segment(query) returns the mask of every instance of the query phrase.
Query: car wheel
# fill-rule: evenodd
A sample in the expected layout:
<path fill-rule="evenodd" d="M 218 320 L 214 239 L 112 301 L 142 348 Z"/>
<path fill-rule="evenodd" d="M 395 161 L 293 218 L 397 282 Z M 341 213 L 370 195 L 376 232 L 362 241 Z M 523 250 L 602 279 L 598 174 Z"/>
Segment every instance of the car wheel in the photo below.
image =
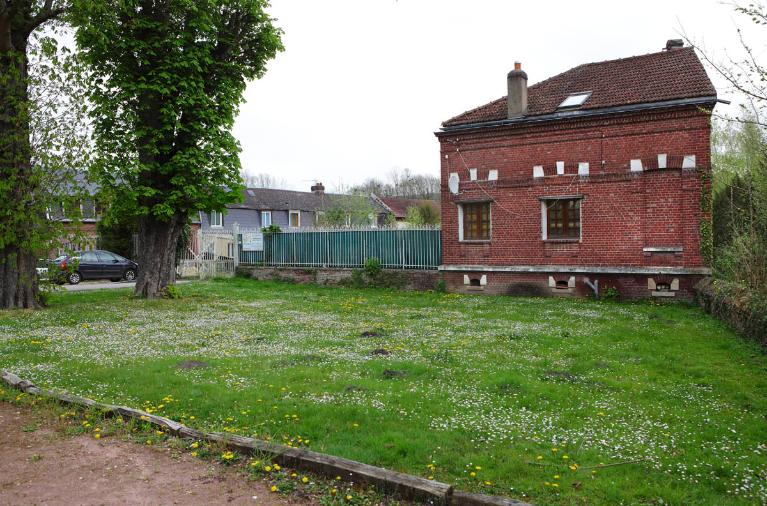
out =
<path fill-rule="evenodd" d="M 67 280 L 70 284 L 75 285 L 77 285 L 82 279 L 81 274 L 78 272 L 73 272 L 68 275 Z"/>
<path fill-rule="evenodd" d="M 123 278 L 127 281 L 134 281 L 136 277 L 136 272 L 132 269 L 127 269 L 124 274 Z"/>

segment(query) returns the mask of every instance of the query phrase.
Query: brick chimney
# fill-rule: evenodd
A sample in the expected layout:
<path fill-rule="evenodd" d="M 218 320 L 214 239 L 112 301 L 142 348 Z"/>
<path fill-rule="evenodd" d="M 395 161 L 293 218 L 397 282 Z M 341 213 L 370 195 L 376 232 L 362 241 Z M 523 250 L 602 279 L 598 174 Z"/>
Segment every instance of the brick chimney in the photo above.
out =
<path fill-rule="evenodd" d="M 669 39 L 666 44 L 665 49 L 666 51 L 670 51 L 680 49 L 684 47 L 684 43 L 683 39 Z"/>
<path fill-rule="evenodd" d="M 509 119 L 526 115 L 528 105 L 527 84 L 528 76 L 521 68 L 521 62 L 515 62 L 514 69 L 508 73 L 507 80 L 508 95 L 507 96 L 507 110 Z"/>
<path fill-rule="evenodd" d="M 318 182 L 311 186 L 311 192 L 317 195 L 321 195 L 324 194 L 325 189 L 324 185 L 320 182 Z"/>

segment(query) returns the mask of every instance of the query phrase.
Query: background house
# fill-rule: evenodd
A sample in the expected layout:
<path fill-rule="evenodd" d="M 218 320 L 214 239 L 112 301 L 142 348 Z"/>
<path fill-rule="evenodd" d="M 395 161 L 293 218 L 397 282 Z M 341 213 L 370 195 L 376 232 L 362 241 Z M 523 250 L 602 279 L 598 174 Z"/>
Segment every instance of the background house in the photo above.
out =
<path fill-rule="evenodd" d="M 101 210 L 97 201 L 98 186 L 89 180 L 84 172 L 76 172 L 70 180 L 57 184 L 56 187 L 62 192 L 60 200 L 53 199 L 53 204 L 47 209 L 46 214 L 47 219 L 62 223 L 61 232 L 54 248 L 48 252 L 48 257 L 53 258 L 67 251 L 86 251 L 96 249 L 98 245 L 98 239 L 97 224 L 100 218 Z"/>
<path fill-rule="evenodd" d="M 385 223 L 390 211 L 377 200 L 369 196 L 332 194 L 326 193 L 322 182 L 311 186 L 310 192 L 263 188 L 249 188 L 243 191 L 243 202 L 228 205 L 225 213 L 214 212 L 208 213 L 200 213 L 201 230 L 231 229 L 235 222 L 241 228 L 263 228 L 274 224 L 283 229 L 296 229 L 328 225 L 329 226 L 379 226 Z"/>
<path fill-rule="evenodd" d="M 437 223 L 441 212 L 439 200 L 421 199 L 414 199 L 399 197 L 380 197 L 373 195 L 389 212 L 399 226 L 405 226 L 409 219 L 409 213 L 411 213 L 410 219 L 413 213 L 410 209 L 428 208 L 430 213 L 437 217 Z M 437 224 L 435 223 L 426 223 L 429 224 Z M 423 223 L 415 223 L 418 224 L 425 224 Z"/>
<path fill-rule="evenodd" d="M 485 290 L 492 293 L 587 294 L 598 279 L 601 288 L 612 287 L 625 296 L 692 296 L 694 283 L 709 272 L 710 232 L 710 113 L 717 101 L 716 91 L 692 48 L 683 47 L 682 41 L 668 41 L 665 51 L 629 58 L 582 65 L 528 87 L 526 75 L 519 64 L 507 76 L 508 95 L 450 119 L 437 134 L 441 150 L 443 260 L 446 282 L 452 290 Z"/>

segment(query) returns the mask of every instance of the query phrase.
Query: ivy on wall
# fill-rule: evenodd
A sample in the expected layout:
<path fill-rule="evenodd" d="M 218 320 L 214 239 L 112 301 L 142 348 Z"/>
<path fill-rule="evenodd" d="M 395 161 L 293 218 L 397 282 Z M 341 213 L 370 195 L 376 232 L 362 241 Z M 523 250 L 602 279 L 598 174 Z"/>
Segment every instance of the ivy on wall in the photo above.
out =
<path fill-rule="evenodd" d="M 700 170 L 701 196 L 700 207 L 701 213 L 701 217 L 699 225 L 700 241 L 700 253 L 705 262 L 710 265 L 713 260 L 713 232 L 711 220 L 712 201 L 711 188 L 711 173 L 705 170 Z"/>

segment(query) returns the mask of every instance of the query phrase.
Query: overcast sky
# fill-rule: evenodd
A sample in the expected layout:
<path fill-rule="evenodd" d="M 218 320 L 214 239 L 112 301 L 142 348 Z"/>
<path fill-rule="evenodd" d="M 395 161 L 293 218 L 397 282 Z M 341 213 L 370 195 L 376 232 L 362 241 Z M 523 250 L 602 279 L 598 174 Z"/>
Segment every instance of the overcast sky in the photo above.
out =
<path fill-rule="evenodd" d="M 505 95 L 506 74 L 519 59 L 532 84 L 580 64 L 660 51 L 668 38 L 678 38 L 682 30 L 721 59 L 727 49 L 737 54 L 736 24 L 745 27 L 760 53 L 765 53 L 764 38 L 750 28 L 748 20 L 734 12 L 732 6 L 713 0 L 675 0 L 632 2 L 603 1 L 421 0 L 273 0 L 270 12 L 284 32 L 285 51 L 272 61 L 264 78 L 250 84 L 234 131 L 243 147 L 242 165 L 249 173 L 268 173 L 286 181 L 289 188 L 308 191 L 312 181 L 323 181 L 328 189 L 357 183 L 369 177 L 383 177 L 393 169 L 409 168 L 416 172 L 438 175 L 439 161 L 437 141 L 433 134 L 445 119 Z M 721 99 L 738 99 L 715 78 Z"/>

